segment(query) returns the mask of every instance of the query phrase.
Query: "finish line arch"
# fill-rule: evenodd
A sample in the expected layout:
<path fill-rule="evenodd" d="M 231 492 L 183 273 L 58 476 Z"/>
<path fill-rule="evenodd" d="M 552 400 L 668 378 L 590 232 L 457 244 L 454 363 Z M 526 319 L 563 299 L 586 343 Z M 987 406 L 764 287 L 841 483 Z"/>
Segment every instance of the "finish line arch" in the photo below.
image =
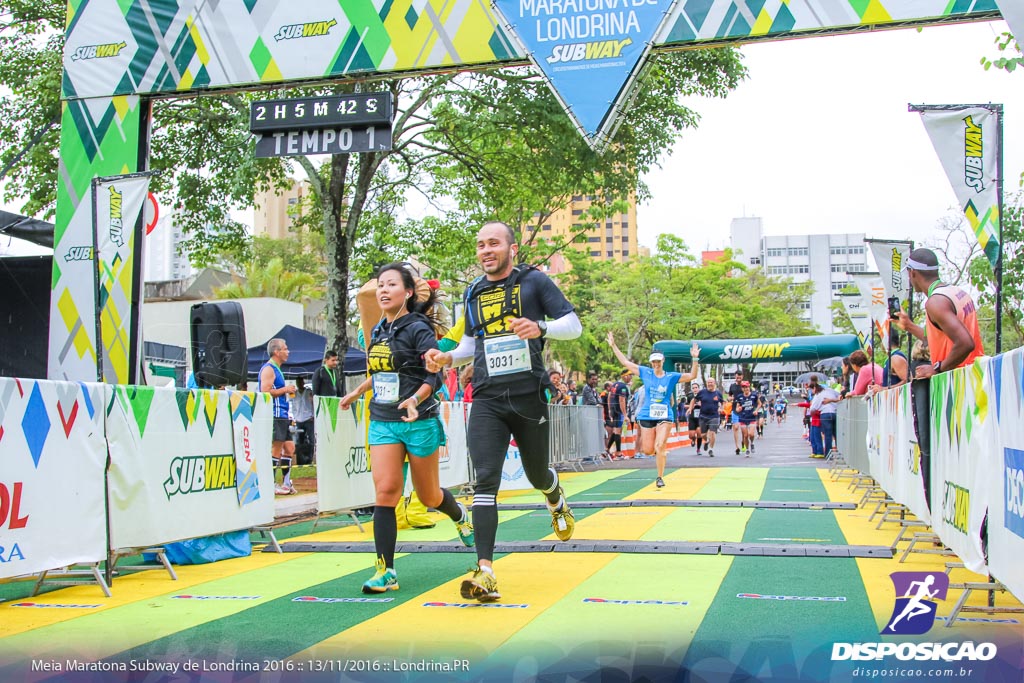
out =
<path fill-rule="evenodd" d="M 767 362 L 777 363 L 811 361 L 838 356 L 846 356 L 861 348 L 860 340 L 856 335 L 848 334 L 798 337 L 696 341 L 701 350 L 698 360 L 703 365 L 737 364 Z M 654 343 L 653 350 L 664 354 L 667 368 L 677 363 L 687 365 L 693 361 L 690 352 L 691 341 L 666 340 Z"/>
<path fill-rule="evenodd" d="M 526 65 L 529 58 L 488 4 L 475 0 L 308 0 L 300 4 L 266 0 L 223 0 L 212 4 L 185 0 L 80 0 L 68 3 L 62 94 L 61 136 L 50 316 L 48 378 L 61 380 L 96 381 L 98 352 L 109 360 L 102 381 L 133 384 L 139 366 L 143 220 L 126 232 L 128 257 L 99 265 L 108 274 L 101 297 L 95 285 L 96 260 L 76 257 L 93 242 L 94 201 L 90 190 L 94 179 L 143 172 L 148 168 L 150 97 L 194 96 L 219 90 L 376 79 L 447 71 Z M 653 41 L 654 52 L 817 35 L 850 33 L 889 28 L 1000 19 L 997 0 L 949 1 L 925 0 L 834 0 L 826 16 L 807 5 L 709 0 L 698 3 L 664 1 L 668 13 Z M 551 12 L 552 3 L 524 0 L 524 6 Z"/>

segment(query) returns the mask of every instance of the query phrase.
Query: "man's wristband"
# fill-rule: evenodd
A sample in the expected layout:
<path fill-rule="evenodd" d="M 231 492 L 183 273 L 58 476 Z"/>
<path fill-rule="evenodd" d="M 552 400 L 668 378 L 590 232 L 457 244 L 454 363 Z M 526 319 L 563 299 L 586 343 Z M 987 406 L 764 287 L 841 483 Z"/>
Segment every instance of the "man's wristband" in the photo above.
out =
<path fill-rule="evenodd" d="M 938 374 L 942 372 L 941 367 L 942 362 L 940 361 L 933 364 L 933 369 L 936 374 Z"/>

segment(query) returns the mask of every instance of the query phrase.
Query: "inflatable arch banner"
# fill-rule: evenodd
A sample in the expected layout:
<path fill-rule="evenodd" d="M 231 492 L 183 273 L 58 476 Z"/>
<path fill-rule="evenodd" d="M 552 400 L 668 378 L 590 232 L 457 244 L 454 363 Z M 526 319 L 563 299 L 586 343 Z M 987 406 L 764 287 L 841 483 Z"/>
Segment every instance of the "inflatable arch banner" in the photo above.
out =
<path fill-rule="evenodd" d="M 92 262 L 80 258 L 90 243 L 93 209 L 90 188 L 93 178 L 137 173 L 147 169 L 148 95 L 192 95 L 217 89 L 340 79 L 364 79 L 435 72 L 543 63 L 542 70 L 588 139 L 599 143 L 614 133 L 615 120 L 650 41 L 655 51 L 934 23 L 994 20 L 1001 16 L 995 0 L 816 0 L 794 3 L 781 0 L 700 0 L 524 0 L 499 2 L 510 25 L 505 26 L 489 3 L 478 0 L 312 0 L 286 3 L 275 0 L 223 0 L 200 3 L 189 0 L 69 0 L 65 41 L 60 152 L 61 180 L 58 187 L 49 348 L 49 375 L 52 379 L 90 381 L 97 377 L 97 348 L 112 348 L 113 340 L 96 339 L 96 297 Z M 113 283 L 126 292 L 107 291 L 111 300 L 139 301 L 141 238 Z M 132 381 L 140 344 L 134 344 L 105 374 Z M 119 338 L 137 340 L 137 309 L 131 309 L 126 324 L 118 327 Z M 599 92 L 578 86 L 612 74 L 617 77 Z"/>
<path fill-rule="evenodd" d="M 850 334 L 764 339 L 716 340 L 696 340 L 700 350 L 699 363 L 704 364 L 726 364 L 745 363 L 813 361 L 836 356 L 845 356 L 861 348 L 858 336 Z M 653 350 L 664 354 L 667 367 L 675 363 L 687 365 L 692 361 L 690 351 L 691 341 L 659 341 L 654 344 Z"/>

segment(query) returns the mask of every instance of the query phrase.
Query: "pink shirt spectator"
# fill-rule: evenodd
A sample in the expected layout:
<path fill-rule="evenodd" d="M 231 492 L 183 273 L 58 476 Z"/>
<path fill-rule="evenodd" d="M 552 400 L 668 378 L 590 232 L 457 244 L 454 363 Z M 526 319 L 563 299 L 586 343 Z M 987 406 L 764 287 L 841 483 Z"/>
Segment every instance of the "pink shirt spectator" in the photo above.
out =
<path fill-rule="evenodd" d="M 856 383 L 851 395 L 862 395 L 866 394 L 868 386 L 872 383 L 882 385 L 883 374 L 882 369 L 878 364 L 870 364 L 861 368 L 858 373 Z"/>

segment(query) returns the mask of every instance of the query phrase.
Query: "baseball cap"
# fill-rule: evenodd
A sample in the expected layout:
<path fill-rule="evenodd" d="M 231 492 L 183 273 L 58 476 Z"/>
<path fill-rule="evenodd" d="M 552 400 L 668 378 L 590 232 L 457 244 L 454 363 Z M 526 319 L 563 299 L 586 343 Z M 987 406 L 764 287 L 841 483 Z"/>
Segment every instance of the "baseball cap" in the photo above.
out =
<path fill-rule="evenodd" d="M 655 351 L 650 354 L 649 358 L 649 362 L 658 361 L 664 361 L 666 357 L 662 353 Z"/>
<path fill-rule="evenodd" d="M 748 381 L 745 380 L 740 383 L 741 387 L 749 387 L 751 386 L 749 381 Z"/>

